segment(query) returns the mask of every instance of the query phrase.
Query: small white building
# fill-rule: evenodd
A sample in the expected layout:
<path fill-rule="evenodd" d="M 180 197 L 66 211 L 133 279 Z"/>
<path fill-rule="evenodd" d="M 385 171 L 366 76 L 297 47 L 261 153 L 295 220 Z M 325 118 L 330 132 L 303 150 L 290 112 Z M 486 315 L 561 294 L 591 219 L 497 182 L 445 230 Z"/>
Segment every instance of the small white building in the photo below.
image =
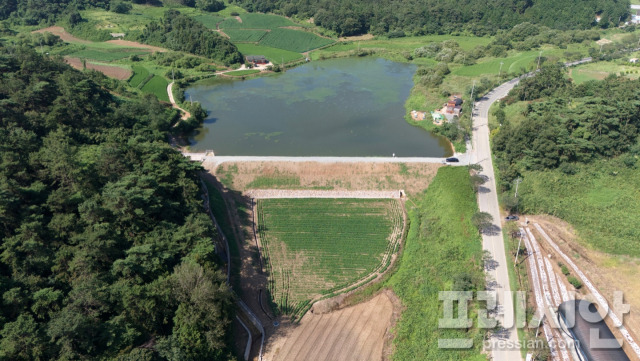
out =
<path fill-rule="evenodd" d="M 640 5 L 630 5 L 631 20 L 630 22 L 634 24 L 639 24 L 640 22 Z"/>

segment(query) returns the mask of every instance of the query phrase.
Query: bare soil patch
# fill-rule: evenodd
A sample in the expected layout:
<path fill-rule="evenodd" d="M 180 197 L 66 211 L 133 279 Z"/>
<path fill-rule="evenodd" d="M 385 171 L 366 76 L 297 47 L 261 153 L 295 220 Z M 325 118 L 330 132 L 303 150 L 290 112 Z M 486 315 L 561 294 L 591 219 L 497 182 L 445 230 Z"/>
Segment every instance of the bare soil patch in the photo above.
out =
<path fill-rule="evenodd" d="M 241 23 L 243 22 L 241 17 L 239 16 L 235 16 L 234 18 L 240 23 Z"/>
<path fill-rule="evenodd" d="M 85 43 L 91 43 L 91 41 L 81 39 L 74 36 L 67 32 L 63 27 L 59 26 L 52 26 L 34 31 L 32 32 L 37 33 L 41 33 L 48 32 L 55 35 L 59 36 L 62 40 L 66 42 Z"/>
<path fill-rule="evenodd" d="M 571 225 L 555 217 L 544 215 L 540 216 L 528 216 L 530 221 L 539 223 L 548 234 L 557 244 L 565 254 L 570 257 L 606 299 L 611 307 L 613 303 L 613 291 L 624 291 L 624 301 L 631 306 L 630 313 L 623 318 L 624 325 L 637 341 L 640 334 L 640 290 L 636 287 L 638 283 L 637 279 L 640 274 L 640 259 L 624 256 L 611 255 L 592 249 L 583 246 Z M 541 244 L 549 253 L 554 254 L 553 250 L 542 242 Z M 560 257 L 553 257 L 554 266 Z"/>
<path fill-rule="evenodd" d="M 370 34 L 366 34 L 362 35 L 354 36 L 340 37 L 339 40 L 342 41 L 361 41 L 372 40 L 374 37 L 374 35 Z"/>
<path fill-rule="evenodd" d="M 98 71 L 104 74 L 109 77 L 121 80 L 125 80 L 129 79 L 132 73 L 130 70 L 120 67 L 116 66 L 112 66 L 100 64 L 94 64 L 86 61 L 86 68 Z M 82 61 L 78 58 L 69 57 L 65 57 L 65 62 L 74 68 L 79 70 L 83 69 Z"/>
<path fill-rule="evenodd" d="M 226 186 L 236 190 L 243 191 L 251 188 L 258 189 L 315 189 L 338 190 L 396 190 L 403 189 L 409 194 L 416 194 L 425 190 L 432 180 L 441 164 L 361 163 L 339 163 L 329 164 L 313 162 L 237 162 L 233 163 L 224 163 L 217 167 L 206 163 L 202 165 L 224 182 Z M 288 181 L 279 183 L 279 179 Z"/>
<path fill-rule="evenodd" d="M 349 361 L 358 360 L 374 361 L 386 359 L 385 345 L 389 343 L 384 341 L 391 338 L 390 330 L 393 322 L 399 313 L 399 303 L 391 291 L 386 291 L 377 295 L 368 301 L 357 305 L 328 313 L 321 314 L 307 313 L 298 325 L 282 324 L 267 347 L 264 360 L 302 361 L 313 360 Z"/>
<path fill-rule="evenodd" d="M 115 40 L 108 40 L 107 43 L 110 43 L 118 45 L 136 48 L 149 50 L 153 52 L 166 52 L 170 50 L 167 50 L 167 49 L 155 46 L 144 44 L 137 42 L 119 39 Z"/>

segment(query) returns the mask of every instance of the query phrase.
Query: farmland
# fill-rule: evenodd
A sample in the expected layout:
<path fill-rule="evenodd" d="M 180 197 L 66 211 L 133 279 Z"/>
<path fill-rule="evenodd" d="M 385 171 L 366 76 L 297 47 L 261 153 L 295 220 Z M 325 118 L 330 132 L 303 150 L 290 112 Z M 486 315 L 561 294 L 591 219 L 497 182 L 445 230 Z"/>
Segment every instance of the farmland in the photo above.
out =
<path fill-rule="evenodd" d="M 394 252 L 402 235 L 403 223 L 403 212 L 398 202 L 394 200 L 358 199 L 264 199 L 257 202 L 258 230 L 266 269 L 269 276 L 269 289 L 272 300 L 279 312 L 296 318 L 304 314 L 311 300 L 330 295 L 351 284 L 368 277 L 372 272 L 386 268 L 390 261 L 390 253 Z"/>
<path fill-rule="evenodd" d="M 139 49 L 124 48 L 118 49 L 104 49 L 89 48 L 81 50 L 69 54 L 70 56 L 75 57 L 109 62 L 129 57 L 133 55 L 140 55 L 147 54 L 147 51 L 142 51 Z"/>
<path fill-rule="evenodd" d="M 267 30 L 243 29 L 228 29 L 224 31 L 230 38 L 232 42 L 252 42 L 257 43 L 267 34 Z"/>
<path fill-rule="evenodd" d="M 132 66 L 134 74 L 132 78 L 130 79 L 129 80 L 129 84 L 133 87 L 137 87 L 144 81 L 149 77 L 149 72 L 145 67 L 139 66 Z"/>
<path fill-rule="evenodd" d="M 309 51 L 335 42 L 331 39 L 323 38 L 315 34 L 309 32 L 287 29 L 278 28 L 271 31 L 264 36 L 260 42 L 260 45 L 272 47 L 296 52 L 300 53 Z"/>
<path fill-rule="evenodd" d="M 275 29 L 281 27 L 292 26 L 296 26 L 297 24 L 288 19 L 281 16 L 255 13 L 240 14 L 241 22 L 234 18 L 227 18 L 219 25 L 221 29 L 237 28 L 238 29 Z"/>
<path fill-rule="evenodd" d="M 270 61 L 275 64 L 280 64 L 283 62 L 287 63 L 293 61 L 298 60 L 304 57 L 299 53 L 281 49 L 248 43 L 238 43 L 237 46 L 240 52 L 245 55 L 263 55 Z"/>
<path fill-rule="evenodd" d="M 167 92 L 168 83 L 166 79 L 158 75 L 154 75 L 141 89 L 143 92 L 153 94 L 160 100 L 168 102 L 169 100 Z"/>

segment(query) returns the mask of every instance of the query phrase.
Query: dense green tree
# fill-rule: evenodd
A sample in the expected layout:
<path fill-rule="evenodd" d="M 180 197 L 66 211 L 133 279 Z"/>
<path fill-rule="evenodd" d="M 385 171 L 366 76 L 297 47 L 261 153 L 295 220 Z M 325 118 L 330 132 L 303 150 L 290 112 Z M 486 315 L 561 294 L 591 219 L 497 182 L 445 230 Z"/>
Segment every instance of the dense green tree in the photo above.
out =
<path fill-rule="evenodd" d="M 577 1 L 567 0 L 498 0 L 490 2 L 477 0 L 446 1 L 442 0 L 404 0 L 400 2 L 389 0 L 313 0 L 234 0 L 250 12 L 274 12 L 289 16 L 313 17 L 316 24 L 332 30 L 341 35 L 352 35 L 370 32 L 376 35 L 393 34 L 399 31 L 412 35 L 418 35 L 434 33 L 470 32 L 478 35 L 493 34 L 500 29 L 509 29 L 523 22 L 535 23 L 557 29 L 585 29 L 597 25 L 603 27 L 614 25 L 628 17 L 629 1 L 591 0 Z M 523 36 L 534 34 L 536 30 L 523 24 L 517 31 Z M 601 15 L 601 22 L 596 24 L 595 19 L 596 13 Z"/>
<path fill-rule="evenodd" d="M 179 12 L 175 10 L 168 10 L 161 22 L 153 22 L 148 25 L 140 36 L 141 41 L 147 43 L 166 47 L 173 50 L 186 52 L 203 56 L 229 64 L 238 63 L 242 61 L 242 57 L 235 46 L 227 39 L 214 32 L 211 31 L 198 22 L 189 17 L 183 15 Z"/>
<path fill-rule="evenodd" d="M 113 86 L 102 77 L 73 70 L 60 59 L 44 57 L 24 46 L 9 48 L 0 47 L 0 161 L 0 360 L 56 360 L 87 359 L 154 360 L 171 359 L 167 350 L 175 350 L 184 359 L 230 360 L 227 343 L 233 311 L 233 297 L 220 271 L 214 243 L 215 231 L 203 208 L 198 174 L 200 167 L 189 161 L 166 143 L 167 135 L 179 118 L 178 112 L 162 105 L 153 98 L 136 96 L 115 98 L 106 89 Z"/>

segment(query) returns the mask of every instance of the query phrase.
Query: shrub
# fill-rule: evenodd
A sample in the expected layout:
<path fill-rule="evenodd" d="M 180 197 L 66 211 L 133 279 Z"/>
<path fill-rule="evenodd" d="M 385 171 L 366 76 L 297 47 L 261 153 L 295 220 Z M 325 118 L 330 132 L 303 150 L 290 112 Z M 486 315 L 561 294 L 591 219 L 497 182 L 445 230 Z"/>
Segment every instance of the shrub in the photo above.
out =
<path fill-rule="evenodd" d="M 566 276 L 567 276 L 571 273 L 570 272 L 567 266 L 566 265 L 562 265 L 561 268 L 561 272 Z"/>
<path fill-rule="evenodd" d="M 568 279 L 569 283 L 573 285 L 576 289 L 580 289 L 583 285 L 581 281 L 574 276 L 569 276 Z"/>
<path fill-rule="evenodd" d="M 111 3 L 110 8 L 110 10 L 116 13 L 123 14 L 127 14 L 132 9 L 132 5 L 128 3 L 122 2 L 118 1 L 120 2 Z"/>

